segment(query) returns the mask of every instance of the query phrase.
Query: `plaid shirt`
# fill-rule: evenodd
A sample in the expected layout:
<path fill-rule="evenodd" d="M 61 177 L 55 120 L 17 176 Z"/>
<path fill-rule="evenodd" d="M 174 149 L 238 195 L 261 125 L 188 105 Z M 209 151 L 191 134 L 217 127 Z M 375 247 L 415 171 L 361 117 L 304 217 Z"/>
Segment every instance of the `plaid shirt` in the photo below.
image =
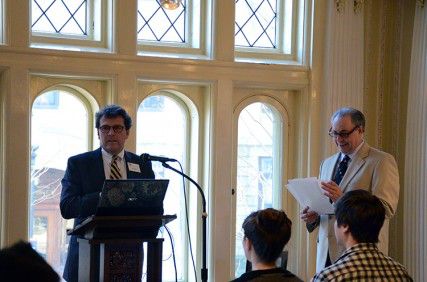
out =
<path fill-rule="evenodd" d="M 404 266 L 396 262 L 391 258 L 386 256 L 381 252 L 378 249 L 374 243 L 359 243 L 346 250 L 335 263 L 319 272 L 313 277 L 313 281 L 413 281 Z"/>

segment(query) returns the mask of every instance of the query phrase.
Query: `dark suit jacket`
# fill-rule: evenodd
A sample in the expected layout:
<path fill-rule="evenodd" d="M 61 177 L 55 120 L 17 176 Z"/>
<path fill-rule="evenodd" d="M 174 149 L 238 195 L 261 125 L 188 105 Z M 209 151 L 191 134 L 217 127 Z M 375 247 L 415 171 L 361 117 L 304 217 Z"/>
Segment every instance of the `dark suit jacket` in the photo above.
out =
<path fill-rule="evenodd" d="M 69 158 L 66 171 L 62 182 L 62 187 L 60 205 L 61 215 L 66 219 L 75 219 L 74 226 L 78 225 L 89 216 L 94 214 L 99 200 L 99 195 L 102 189 L 105 177 L 101 148 L 97 150 L 77 155 Z M 132 153 L 125 151 L 124 156 L 128 179 L 140 178 L 153 179 L 154 175 L 150 161 L 142 161 L 140 157 Z M 78 244 L 76 236 L 71 236 L 68 251 L 66 263 L 63 276 L 66 281 L 78 281 Z M 139 165 L 141 173 L 130 171 L 128 167 L 128 163 L 134 163 Z"/>

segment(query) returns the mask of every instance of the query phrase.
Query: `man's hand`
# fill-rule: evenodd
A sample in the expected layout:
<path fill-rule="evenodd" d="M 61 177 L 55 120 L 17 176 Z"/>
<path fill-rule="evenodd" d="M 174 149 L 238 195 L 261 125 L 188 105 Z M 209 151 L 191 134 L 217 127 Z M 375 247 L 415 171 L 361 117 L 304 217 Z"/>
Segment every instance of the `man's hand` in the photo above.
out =
<path fill-rule="evenodd" d="M 324 191 L 324 195 L 325 195 L 331 199 L 331 201 L 335 203 L 343 194 L 343 193 L 340 188 L 335 182 L 331 181 L 325 182 L 321 181 L 321 187 Z"/>
<path fill-rule="evenodd" d="M 319 215 L 316 212 L 312 211 L 308 211 L 309 209 L 309 207 L 305 207 L 300 213 L 300 218 L 308 224 L 311 224 L 315 222 Z"/>

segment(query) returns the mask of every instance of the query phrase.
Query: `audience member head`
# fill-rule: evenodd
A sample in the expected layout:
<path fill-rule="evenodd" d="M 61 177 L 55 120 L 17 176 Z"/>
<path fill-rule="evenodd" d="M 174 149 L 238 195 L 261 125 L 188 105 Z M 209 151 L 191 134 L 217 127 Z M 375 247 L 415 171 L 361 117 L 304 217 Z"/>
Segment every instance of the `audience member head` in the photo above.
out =
<path fill-rule="evenodd" d="M 369 192 L 365 190 L 355 190 L 345 193 L 337 202 L 335 208 L 336 224 L 335 222 L 336 235 L 339 242 L 340 237 L 337 233 L 337 228 L 344 228 L 347 232 L 351 233 L 352 238 L 358 243 L 377 243 L 379 234 L 385 219 L 385 209 L 380 199 Z"/>
<path fill-rule="evenodd" d="M 253 212 L 243 221 L 242 228 L 244 229 L 244 243 L 245 254 L 248 260 L 251 260 L 247 252 L 252 247 L 260 263 L 273 264 L 280 255 L 285 245 L 289 241 L 291 234 L 291 228 L 292 222 L 283 211 L 270 208 Z M 245 242 L 247 239 L 250 242 Z"/>
<path fill-rule="evenodd" d="M 118 117 L 122 117 L 124 122 L 125 129 L 128 131 L 131 128 L 132 124 L 132 120 L 131 118 L 125 110 L 121 107 L 113 104 L 114 105 L 108 105 L 98 111 L 95 115 L 95 120 L 96 118 L 95 124 L 97 129 L 101 128 L 100 127 L 100 122 L 102 118 L 107 118 L 109 119 Z"/>
<path fill-rule="evenodd" d="M 33 281 L 54 282 L 60 281 L 59 276 L 47 262 L 32 248 L 31 244 L 21 241 L 12 246 L 4 249 L 0 250 L 0 280 L 5 281 Z"/>

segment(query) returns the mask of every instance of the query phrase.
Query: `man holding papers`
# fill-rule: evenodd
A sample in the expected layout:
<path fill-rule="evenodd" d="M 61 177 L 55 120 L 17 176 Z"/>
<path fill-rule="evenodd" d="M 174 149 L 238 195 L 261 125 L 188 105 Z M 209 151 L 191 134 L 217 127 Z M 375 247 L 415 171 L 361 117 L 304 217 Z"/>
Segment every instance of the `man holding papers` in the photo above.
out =
<path fill-rule="evenodd" d="M 364 141 L 365 119 L 364 115 L 358 110 L 346 107 L 338 110 L 331 116 L 331 127 L 328 133 L 333 139 L 338 148 L 339 152 L 323 161 L 320 167 L 319 177 L 324 194 L 334 203 L 345 193 L 352 190 L 361 189 L 369 191 L 381 200 L 386 210 L 386 219 L 380 233 L 378 248 L 387 255 L 388 249 L 388 238 L 389 220 L 395 213 L 399 195 L 399 179 L 397 167 L 394 157 L 387 153 L 371 147 Z M 335 216 L 331 214 L 319 214 L 311 210 L 309 206 L 302 210 L 301 217 L 306 223 L 308 231 L 311 232 L 319 227 L 316 270 L 318 272 L 335 261 L 343 253 L 344 247 L 337 244 L 334 234 L 334 227 Z"/>

